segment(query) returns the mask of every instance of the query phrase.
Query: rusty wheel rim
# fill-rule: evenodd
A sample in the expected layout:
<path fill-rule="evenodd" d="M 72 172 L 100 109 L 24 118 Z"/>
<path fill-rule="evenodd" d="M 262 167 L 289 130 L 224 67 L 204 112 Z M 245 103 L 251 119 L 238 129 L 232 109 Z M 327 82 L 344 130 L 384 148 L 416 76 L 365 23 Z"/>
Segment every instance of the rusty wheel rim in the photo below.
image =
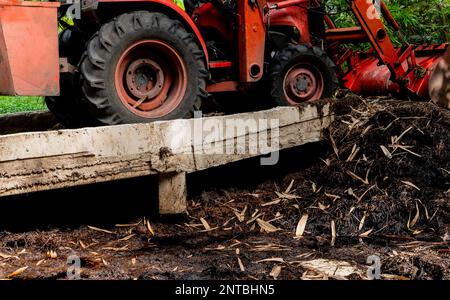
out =
<path fill-rule="evenodd" d="M 187 74 L 185 64 L 179 53 L 171 46 L 164 41 L 156 40 L 146 40 L 135 43 L 126 49 L 119 59 L 115 73 L 115 86 L 119 97 L 122 103 L 128 110 L 137 115 L 146 118 L 159 118 L 167 115 L 175 109 L 181 102 L 186 92 L 187 86 Z"/>
<path fill-rule="evenodd" d="M 304 102 L 309 101 L 319 100 L 323 93 L 324 88 L 323 77 L 320 71 L 313 65 L 309 63 L 301 63 L 293 66 L 286 74 L 283 84 L 286 100 L 292 105 L 297 105 Z"/>

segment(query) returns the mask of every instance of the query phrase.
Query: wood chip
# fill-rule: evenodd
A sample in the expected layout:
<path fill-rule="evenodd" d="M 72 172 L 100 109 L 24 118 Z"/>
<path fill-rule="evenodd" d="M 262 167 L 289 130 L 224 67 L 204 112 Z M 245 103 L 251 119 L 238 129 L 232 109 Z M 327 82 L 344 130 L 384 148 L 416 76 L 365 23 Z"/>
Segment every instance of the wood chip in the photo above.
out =
<path fill-rule="evenodd" d="M 28 266 L 24 266 L 26 267 L 22 267 L 7 275 L 6 278 L 11 278 L 16 277 L 20 275 L 26 270 L 28 269 Z"/>
<path fill-rule="evenodd" d="M 123 251 L 127 251 L 128 249 L 128 245 L 125 245 L 125 246 L 118 248 L 120 247 L 105 247 L 101 249 L 103 250 L 109 250 L 117 252 Z"/>
<path fill-rule="evenodd" d="M 415 216 L 409 225 L 410 228 L 414 227 L 419 219 L 420 217 L 420 212 L 418 203 L 416 200 L 416 212 Z"/>
<path fill-rule="evenodd" d="M 380 147 L 383 153 L 387 158 L 392 159 L 393 155 L 392 157 L 392 153 L 385 147 L 386 146 L 380 145 Z"/>
<path fill-rule="evenodd" d="M 360 221 L 358 228 L 359 231 L 361 231 L 364 226 L 365 221 L 366 217 L 366 213 L 365 212 L 361 220 Z"/>
<path fill-rule="evenodd" d="M 240 258 L 239 257 L 237 258 L 238 262 L 241 272 L 245 272 L 246 269 L 245 268 Z"/>
<path fill-rule="evenodd" d="M 18 256 L 12 255 L 7 254 L 3 253 L 0 252 L 0 257 L 4 259 L 5 259 L 11 258 L 20 259 Z"/>
<path fill-rule="evenodd" d="M 284 192 L 284 194 L 289 194 L 293 186 L 294 182 L 294 180 L 291 180 L 290 184 L 289 185 Z"/>
<path fill-rule="evenodd" d="M 297 225 L 296 230 L 296 237 L 300 237 L 303 236 L 304 231 L 307 223 L 308 218 L 308 214 L 303 214 L 303 215 L 300 219 Z"/>
<path fill-rule="evenodd" d="M 54 259 L 56 259 L 58 256 L 56 252 L 52 250 L 48 251 L 46 255 L 47 255 L 47 258 Z"/>
<path fill-rule="evenodd" d="M 339 156 L 339 151 L 336 145 L 336 143 L 331 133 L 330 134 L 330 139 L 332 146 L 334 152 L 337 158 L 340 159 Z"/>
<path fill-rule="evenodd" d="M 269 258 L 256 261 L 255 262 L 255 263 L 272 262 L 285 263 L 285 260 L 284 259 L 280 257 L 275 257 L 277 258 Z"/>
<path fill-rule="evenodd" d="M 113 232 L 105 229 L 103 229 L 96 227 L 92 226 L 88 226 L 89 229 L 105 233 L 112 234 L 113 234 Z"/>
<path fill-rule="evenodd" d="M 210 231 L 211 229 L 210 225 L 208 223 L 204 218 L 200 218 L 200 220 L 202 224 L 205 229 L 205 230 Z"/>
<path fill-rule="evenodd" d="M 120 241 L 126 241 L 134 237 L 136 234 L 132 234 L 125 237 L 118 240 Z"/>
<path fill-rule="evenodd" d="M 282 229 L 280 229 L 265 221 L 259 218 L 256 219 L 256 220 L 258 224 L 262 229 L 268 233 L 276 232 Z"/>
<path fill-rule="evenodd" d="M 333 219 L 331 222 L 331 232 L 332 238 L 331 245 L 334 246 L 336 237 L 336 233 L 335 222 Z"/>
<path fill-rule="evenodd" d="M 408 181 L 400 181 L 403 183 L 408 186 L 412 187 L 419 191 L 421 191 L 419 190 L 421 189 L 412 183 Z"/>
<path fill-rule="evenodd" d="M 148 230 L 151 236 L 154 236 L 155 234 L 155 232 L 152 227 L 148 219 L 146 222 L 147 231 Z"/>
<path fill-rule="evenodd" d="M 269 275 L 275 279 L 276 280 L 280 274 L 282 269 L 282 267 L 278 265 L 277 265 L 273 267 L 272 270 Z"/>
<path fill-rule="evenodd" d="M 372 233 L 373 229 L 369 229 L 371 230 L 367 230 L 367 231 L 360 234 L 359 237 L 367 237 Z"/>

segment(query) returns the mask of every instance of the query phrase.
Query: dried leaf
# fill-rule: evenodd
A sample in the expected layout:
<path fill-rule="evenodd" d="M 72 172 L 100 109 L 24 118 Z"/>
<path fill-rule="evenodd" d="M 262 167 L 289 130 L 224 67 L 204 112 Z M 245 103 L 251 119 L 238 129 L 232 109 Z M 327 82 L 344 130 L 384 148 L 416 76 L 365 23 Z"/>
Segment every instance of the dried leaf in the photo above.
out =
<path fill-rule="evenodd" d="M 148 219 L 146 222 L 147 231 L 148 230 L 151 236 L 154 236 L 155 234 L 155 233 Z"/>
<path fill-rule="evenodd" d="M 406 185 L 407 185 L 414 188 L 419 191 L 421 191 L 419 190 L 421 189 L 412 183 L 408 181 L 400 181 L 403 183 Z"/>
<path fill-rule="evenodd" d="M 360 232 L 364 226 L 365 221 L 366 217 L 366 216 L 365 212 L 361 220 L 360 221 L 358 229 Z"/>
<path fill-rule="evenodd" d="M 0 252 L 0 257 L 4 259 L 5 259 L 11 258 L 20 259 L 18 256 L 12 255 L 7 254 L 3 253 Z"/>
<path fill-rule="evenodd" d="M 299 221 L 296 228 L 296 237 L 299 237 L 303 236 L 304 231 L 307 223 L 308 218 L 308 214 L 304 214 Z"/>
<path fill-rule="evenodd" d="M 210 225 L 208 223 L 205 219 L 201 217 L 200 220 L 205 229 L 205 230 L 210 231 L 211 229 Z"/>
<path fill-rule="evenodd" d="M 329 205 L 326 206 L 319 202 L 318 205 L 319 209 L 323 211 L 324 211 L 329 208 Z"/>
<path fill-rule="evenodd" d="M 272 270 L 269 275 L 275 279 L 275 281 L 281 272 L 282 268 L 282 267 L 278 265 L 272 268 Z"/>
<path fill-rule="evenodd" d="M 113 234 L 113 232 L 105 229 L 103 229 L 96 227 L 92 226 L 88 226 L 89 229 L 105 233 L 112 234 Z"/>
<path fill-rule="evenodd" d="M 47 258 L 54 259 L 58 257 L 57 253 L 55 251 L 51 250 L 49 251 L 48 251 L 46 255 L 47 255 Z"/>
<path fill-rule="evenodd" d="M 338 159 L 340 159 L 339 156 L 339 151 L 336 145 L 336 143 L 331 133 L 330 134 L 330 140 L 332 144 L 332 149 L 333 147 L 334 152 Z"/>
<path fill-rule="evenodd" d="M 45 260 L 46 259 L 43 259 L 39 260 L 36 264 L 36 266 L 40 266 Z"/>
<path fill-rule="evenodd" d="M 276 232 L 277 231 L 282 230 L 265 221 L 259 218 L 256 219 L 256 220 L 258 224 L 262 229 L 268 233 Z"/>
<path fill-rule="evenodd" d="M 358 180 L 367 185 L 370 183 L 368 181 L 367 178 L 365 180 L 363 179 L 359 176 L 352 172 L 348 170 L 346 170 L 346 173 L 351 177 L 356 180 Z"/>
<path fill-rule="evenodd" d="M 127 251 L 128 249 L 128 245 L 126 245 L 124 246 L 119 248 L 117 247 L 105 247 L 101 249 L 103 250 L 109 250 L 118 252 L 121 251 Z"/>
<path fill-rule="evenodd" d="M 254 263 L 270 262 L 274 262 L 285 263 L 284 259 L 279 257 L 275 258 L 271 258 L 259 260 Z"/>
<path fill-rule="evenodd" d="M 419 206 L 417 200 L 416 202 L 416 212 L 415 216 L 411 222 L 410 225 L 411 228 L 414 227 L 418 220 L 419 220 L 420 214 Z"/>
<path fill-rule="evenodd" d="M 24 271 L 28 269 L 28 266 L 24 266 L 26 267 L 22 267 L 7 275 L 6 278 L 12 278 L 18 276 L 24 272 Z"/>
<path fill-rule="evenodd" d="M 291 180 L 291 181 L 288 187 L 287 188 L 284 193 L 287 194 L 289 194 L 293 186 L 294 182 L 294 180 Z"/>
<path fill-rule="evenodd" d="M 392 157 L 392 153 L 385 147 L 386 146 L 380 145 L 380 147 L 382 150 L 385 156 L 389 158 L 390 159 L 392 159 L 393 155 Z"/>
<path fill-rule="evenodd" d="M 350 154 L 347 159 L 347 162 L 351 162 L 356 156 L 358 153 L 360 149 L 355 143 Z"/>
<path fill-rule="evenodd" d="M 107 261 L 103 258 L 102 257 L 102 262 L 104 266 L 108 266 L 108 265 Z"/>
<path fill-rule="evenodd" d="M 333 219 L 331 222 L 331 233 L 332 237 L 336 237 L 336 233 L 335 222 Z"/>
<path fill-rule="evenodd" d="M 130 235 L 129 235 L 123 238 L 119 239 L 119 241 L 126 241 L 130 239 L 136 235 L 137 234 L 132 234 Z"/>
<path fill-rule="evenodd" d="M 237 258 L 238 262 L 241 272 L 245 272 L 245 268 L 240 258 L 239 257 Z"/>
<path fill-rule="evenodd" d="M 373 229 L 369 229 L 371 230 L 367 230 L 367 231 L 360 234 L 359 236 L 362 237 L 367 237 L 372 233 Z"/>

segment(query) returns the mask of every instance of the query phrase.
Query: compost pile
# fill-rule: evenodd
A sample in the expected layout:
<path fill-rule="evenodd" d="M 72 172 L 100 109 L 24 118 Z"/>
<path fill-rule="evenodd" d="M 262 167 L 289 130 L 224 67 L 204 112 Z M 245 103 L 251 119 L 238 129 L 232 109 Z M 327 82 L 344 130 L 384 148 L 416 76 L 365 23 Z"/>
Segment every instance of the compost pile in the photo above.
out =
<path fill-rule="evenodd" d="M 293 171 L 278 177 L 273 175 L 256 184 L 248 182 L 246 186 L 210 187 L 202 182 L 200 191 L 189 195 L 188 216 L 167 222 L 150 217 L 136 219 L 126 224 L 91 224 L 68 230 L 53 227 L 47 230 L 0 234 L 0 276 L 11 278 L 66 278 L 67 257 L 74 254 L 81 257 L 83 278 L 198 279 L 281 279 L 366 278 L 367 257 L 375 254 L 381 258 L 383 279 L 450 279 L 450 148 L 450 111 L 439 109 L 431 104 L 374 98 L 364 100 L 356 96 L 348 96 L 332 104 L 337 115 L 335 121 L 328 131 L 320 152 L 304 159 L 312 161 L 304 166 L 292 165 Z"/>
<path fill-rule="evenodd" d="M 266 182 L 243 196 L 241 191 L 225 191 L 221 196 L 232 202 L 228 206 L 241 220 L 256 219 L 261 224 L 270 223 L 269 231 L 277 229 L 294 230 L 300 217 L 304 216 L 304 231 L 311 235 L 332 234 L 336 237 L 361 237 L 395 235 L 411 235 L 421 238 L 437 239 L 448 234 L 450 221 L 450 112 L 436 107 L 428 103 L 383 101 L 379 99 L 371 101 L 352 96 L 335 103 L 335 110 L 339 115 L 328 133 L 329 150 L 321 162 L 307 169 L 288 175 L 280 182 Z M 226 209 L 208 211 L 208 204 L 216 206 L 216 202 L 207 200 L 218 198 L 214 191 L 209 194 L 205 193 L 199 207 L 204 215 L 218 221 L 227 221 Z M 253 227 L 254 222 L 241 222 Z"/>

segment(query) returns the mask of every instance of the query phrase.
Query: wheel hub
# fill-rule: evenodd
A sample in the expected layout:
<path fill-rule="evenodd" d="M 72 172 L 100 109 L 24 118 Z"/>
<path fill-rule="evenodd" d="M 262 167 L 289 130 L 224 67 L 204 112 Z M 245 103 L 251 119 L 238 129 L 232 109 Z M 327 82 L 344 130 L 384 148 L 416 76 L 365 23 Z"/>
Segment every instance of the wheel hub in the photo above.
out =
<path fill-rule="evenodd" d="M 318 70 L 314 66 L 307 64 L 303 65 L 298 65 L 294 66 L 287 72 L 284 83 L 284 89 L 286 98 L 290 103 L 294 105 L 303 102 L 313 100 L 317 100 L 321 97 L 323 90 L 323 80 L 322 76 Z"/>
<path fill-rule="evenodd" d="M 150 59 L 139 59 L 130 64 L 127 70 L 126 81 L 127 87 L 130 93 L 139 99 L 145 98 L 149 99 L 153 98 L 161 92 L 163 86 L 164 80 L 164 75 L 159 65 L 154 61 Z"/>
<path fill-rule="evenodd" d="M 183 60 L 179 53 L 168 43 L 163 41 L 150 39 L 137 42 L 131 45 L 124 51 L 117 64 L 115 75 L 115 84 L 118 96 L 123 104 L 128 110 L 137 115 L 146 118 L 159 118 L 165 116 L 174 110 L 182 101 L 187 89 L 187 71 Z"/>

